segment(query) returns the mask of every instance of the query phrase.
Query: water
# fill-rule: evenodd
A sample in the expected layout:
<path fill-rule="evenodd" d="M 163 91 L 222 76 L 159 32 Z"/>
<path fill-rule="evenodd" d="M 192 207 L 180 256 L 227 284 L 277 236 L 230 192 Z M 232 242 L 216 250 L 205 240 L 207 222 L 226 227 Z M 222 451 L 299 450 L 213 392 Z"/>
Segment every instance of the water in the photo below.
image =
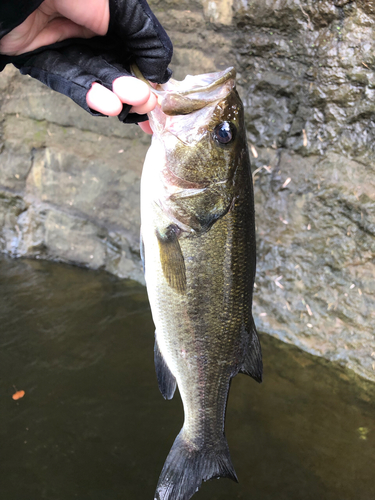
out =
<path fill-rule="evenodd" d="M 183 417 L 179 395 L 169 402 L 164 401 L 158 390 L 153 365 L 153 325 L 144 287 L 136 283 L 117 280 L 107 274 L 39 261 L 14 261 L 2 258 L 0 262 L 0 499 L 5 500 L 135 500 L 152 499 L 159 474 L 171 445 L 181 426 Z M 244 375 L 237 376 L 232 384 L 228 407 L 226 433 L 240 485 L 225 479 L 206 482 L 195 496 L 195 500 L 253 499 L 262 500 L 375 500 L 375 385 L 362 382 L 351 374 L 264 335 L 261 339 L 264 353 L 265 381 L 260 386 Z M 11 396 L 17 389 L 26 391 L 22 399 L 14 401 Z"/>

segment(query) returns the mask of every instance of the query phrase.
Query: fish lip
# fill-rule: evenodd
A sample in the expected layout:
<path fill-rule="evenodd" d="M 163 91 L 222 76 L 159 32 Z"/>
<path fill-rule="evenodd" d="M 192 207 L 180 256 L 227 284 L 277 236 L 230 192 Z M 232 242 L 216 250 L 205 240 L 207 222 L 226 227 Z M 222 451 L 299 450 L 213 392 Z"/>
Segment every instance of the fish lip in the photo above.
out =
<path fill-rule="evenodd" d="M 154 91 L 158 96 L 158 104 L 164 114 L 169 116 L 190 114 L 224 98 L 235 86 L 236 70 L 232 66 L 223 71 L 200 76 L 200 78 L 196 77 L 188 76 L 181 82 L 172 79 L 165 84 L 159 84 Z"/>
<path fill-rule="evenodd" d="M 235 67 L 231 66 L 220 72 L 215 72 L 209 73 L 202 75 L 207 77 L 212 76 L 219 75 L 216 80 L 206 85 L 200 86 L 199 85 L 194 88 L 183 91 L 178 91 L 172 92 L 181 96 L 188 95 L 199 92 L 208 92 L 219 86 L 223 84 L 227 81 L 231 79 L 235 81 L 236 77 L 236 72 Z M 149 81 L 144 78 L 137 65 L 133 64 L 131 66 L 131 72 L 134 76 L 142 81 L 148 85 L 155 94 L 163 96 L 168 90 L 168 83 L 175 82 L 179 84 L 183 83 L 186 79 L 179 81 L 172 79 L 167 82 L 163 84 L 152 85 Z"/>
<path fill-rule="evenodd" d="M 222 85 L 231 79 L 235 80 L 236 76 L 236 71 L 234 67 L 230 67 L 225 70 L 221 72 L 211 73 L 206 74 L 208 75 L 220 75 L 212 82 L 206 85 L 200 86 L 187 90 L 178 91 L 178 90 L 171 92 L 180 96 L 185 96 L 197 93 L 209 92 L 217 87 Z M 169 92 L 167 90 L 162 87 L 167 87 L 167 84 L 158 84 L 155 90 L 159 93 L 164 92 Z"/>

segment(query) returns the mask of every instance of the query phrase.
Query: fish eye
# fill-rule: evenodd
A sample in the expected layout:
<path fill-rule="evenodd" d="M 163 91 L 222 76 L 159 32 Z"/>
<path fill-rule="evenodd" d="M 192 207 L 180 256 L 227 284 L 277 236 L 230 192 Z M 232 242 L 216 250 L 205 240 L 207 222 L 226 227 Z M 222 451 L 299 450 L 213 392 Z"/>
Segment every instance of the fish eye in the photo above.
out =
<path fill-rule="evenodd" d="M 235 128 L 233 124 L 225 121 L 216 126 L 213 132 L 213 136 L 215 140 L 221 144 L 227 144 L 231 142 L 234 138 L 235 136 Z"/>

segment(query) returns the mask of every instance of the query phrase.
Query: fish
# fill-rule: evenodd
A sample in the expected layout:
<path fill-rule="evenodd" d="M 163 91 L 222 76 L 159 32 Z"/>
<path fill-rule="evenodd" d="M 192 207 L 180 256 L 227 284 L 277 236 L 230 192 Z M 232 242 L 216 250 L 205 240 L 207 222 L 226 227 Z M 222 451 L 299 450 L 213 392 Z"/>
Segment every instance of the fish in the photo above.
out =
<path fill-rule="evenodd" d="M 205 480 L 227 477 L 237 481 L 224 430 L 226 408 L 231 379 L 239 373 L 245 373 L 261 383 L 263 370 L 261 348 L 252 314 L 252 300 L 256 266 L 255 222 L 253 188 L 242 103 L 235 86 L 236 73 L 233 67 L 224 71 L 187 77 L 182 81 L 172 80 L 154 89 L 158 99 L 157 106 L 149 115 L 153 138 L 145 160 L 141 181 L 141 253 L 148 295 L 155 328 L 154 361 L 159 388 L 165 399 L 170 400 L 178 387 L 184 410 L 184 422 L 163 467 L 156 489 L 155 500 L 189 500 Z"/>

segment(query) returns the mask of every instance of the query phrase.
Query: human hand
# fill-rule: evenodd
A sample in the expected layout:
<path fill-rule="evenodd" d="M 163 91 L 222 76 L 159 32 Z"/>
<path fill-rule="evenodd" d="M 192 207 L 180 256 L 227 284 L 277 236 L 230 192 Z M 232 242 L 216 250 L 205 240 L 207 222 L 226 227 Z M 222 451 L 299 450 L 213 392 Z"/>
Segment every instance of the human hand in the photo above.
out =
<path fill-rule="evenodd" d="M 24 21 L 13 29 L 0 40 L 0 52 L 9 55 L 18 55 L 35 50 L 40 47 L 50 45 L 68 38 L 91 38 L 97 35 L 103 36 L 107 33 L 110 15 L 109 6 L 109 0 L 69 0 L 44 0 Z"/>
<path fill-rule="evenodd" d="M 143 115 L 155 107 L 156 98 L 145 83 L 129 75 L 129 61 L 135 61 L 147 77 L 156 81 L 165 81 L 170 77 L 167 68 L 171 56 L 172 48 L 170 41 L 144 0 L 64 0 L 45 0 L 25 21 L 7 34 L 0 41 L 0 52 L 10 57 L 15 65 L 24 73 L 30 74 L 57 90 L 67 95 L 84 107 L 111 116 L 120 114 L 123 110 L 123 103 L 128 104 L 126 111 L 144 116 L 127 117 L 126 121 L 141 121 L 147 118 Z M 82 102 L 82 92 L 85 92 L 86 107 Z M 84 39 L 81 46 L 77 37 Z"/>

